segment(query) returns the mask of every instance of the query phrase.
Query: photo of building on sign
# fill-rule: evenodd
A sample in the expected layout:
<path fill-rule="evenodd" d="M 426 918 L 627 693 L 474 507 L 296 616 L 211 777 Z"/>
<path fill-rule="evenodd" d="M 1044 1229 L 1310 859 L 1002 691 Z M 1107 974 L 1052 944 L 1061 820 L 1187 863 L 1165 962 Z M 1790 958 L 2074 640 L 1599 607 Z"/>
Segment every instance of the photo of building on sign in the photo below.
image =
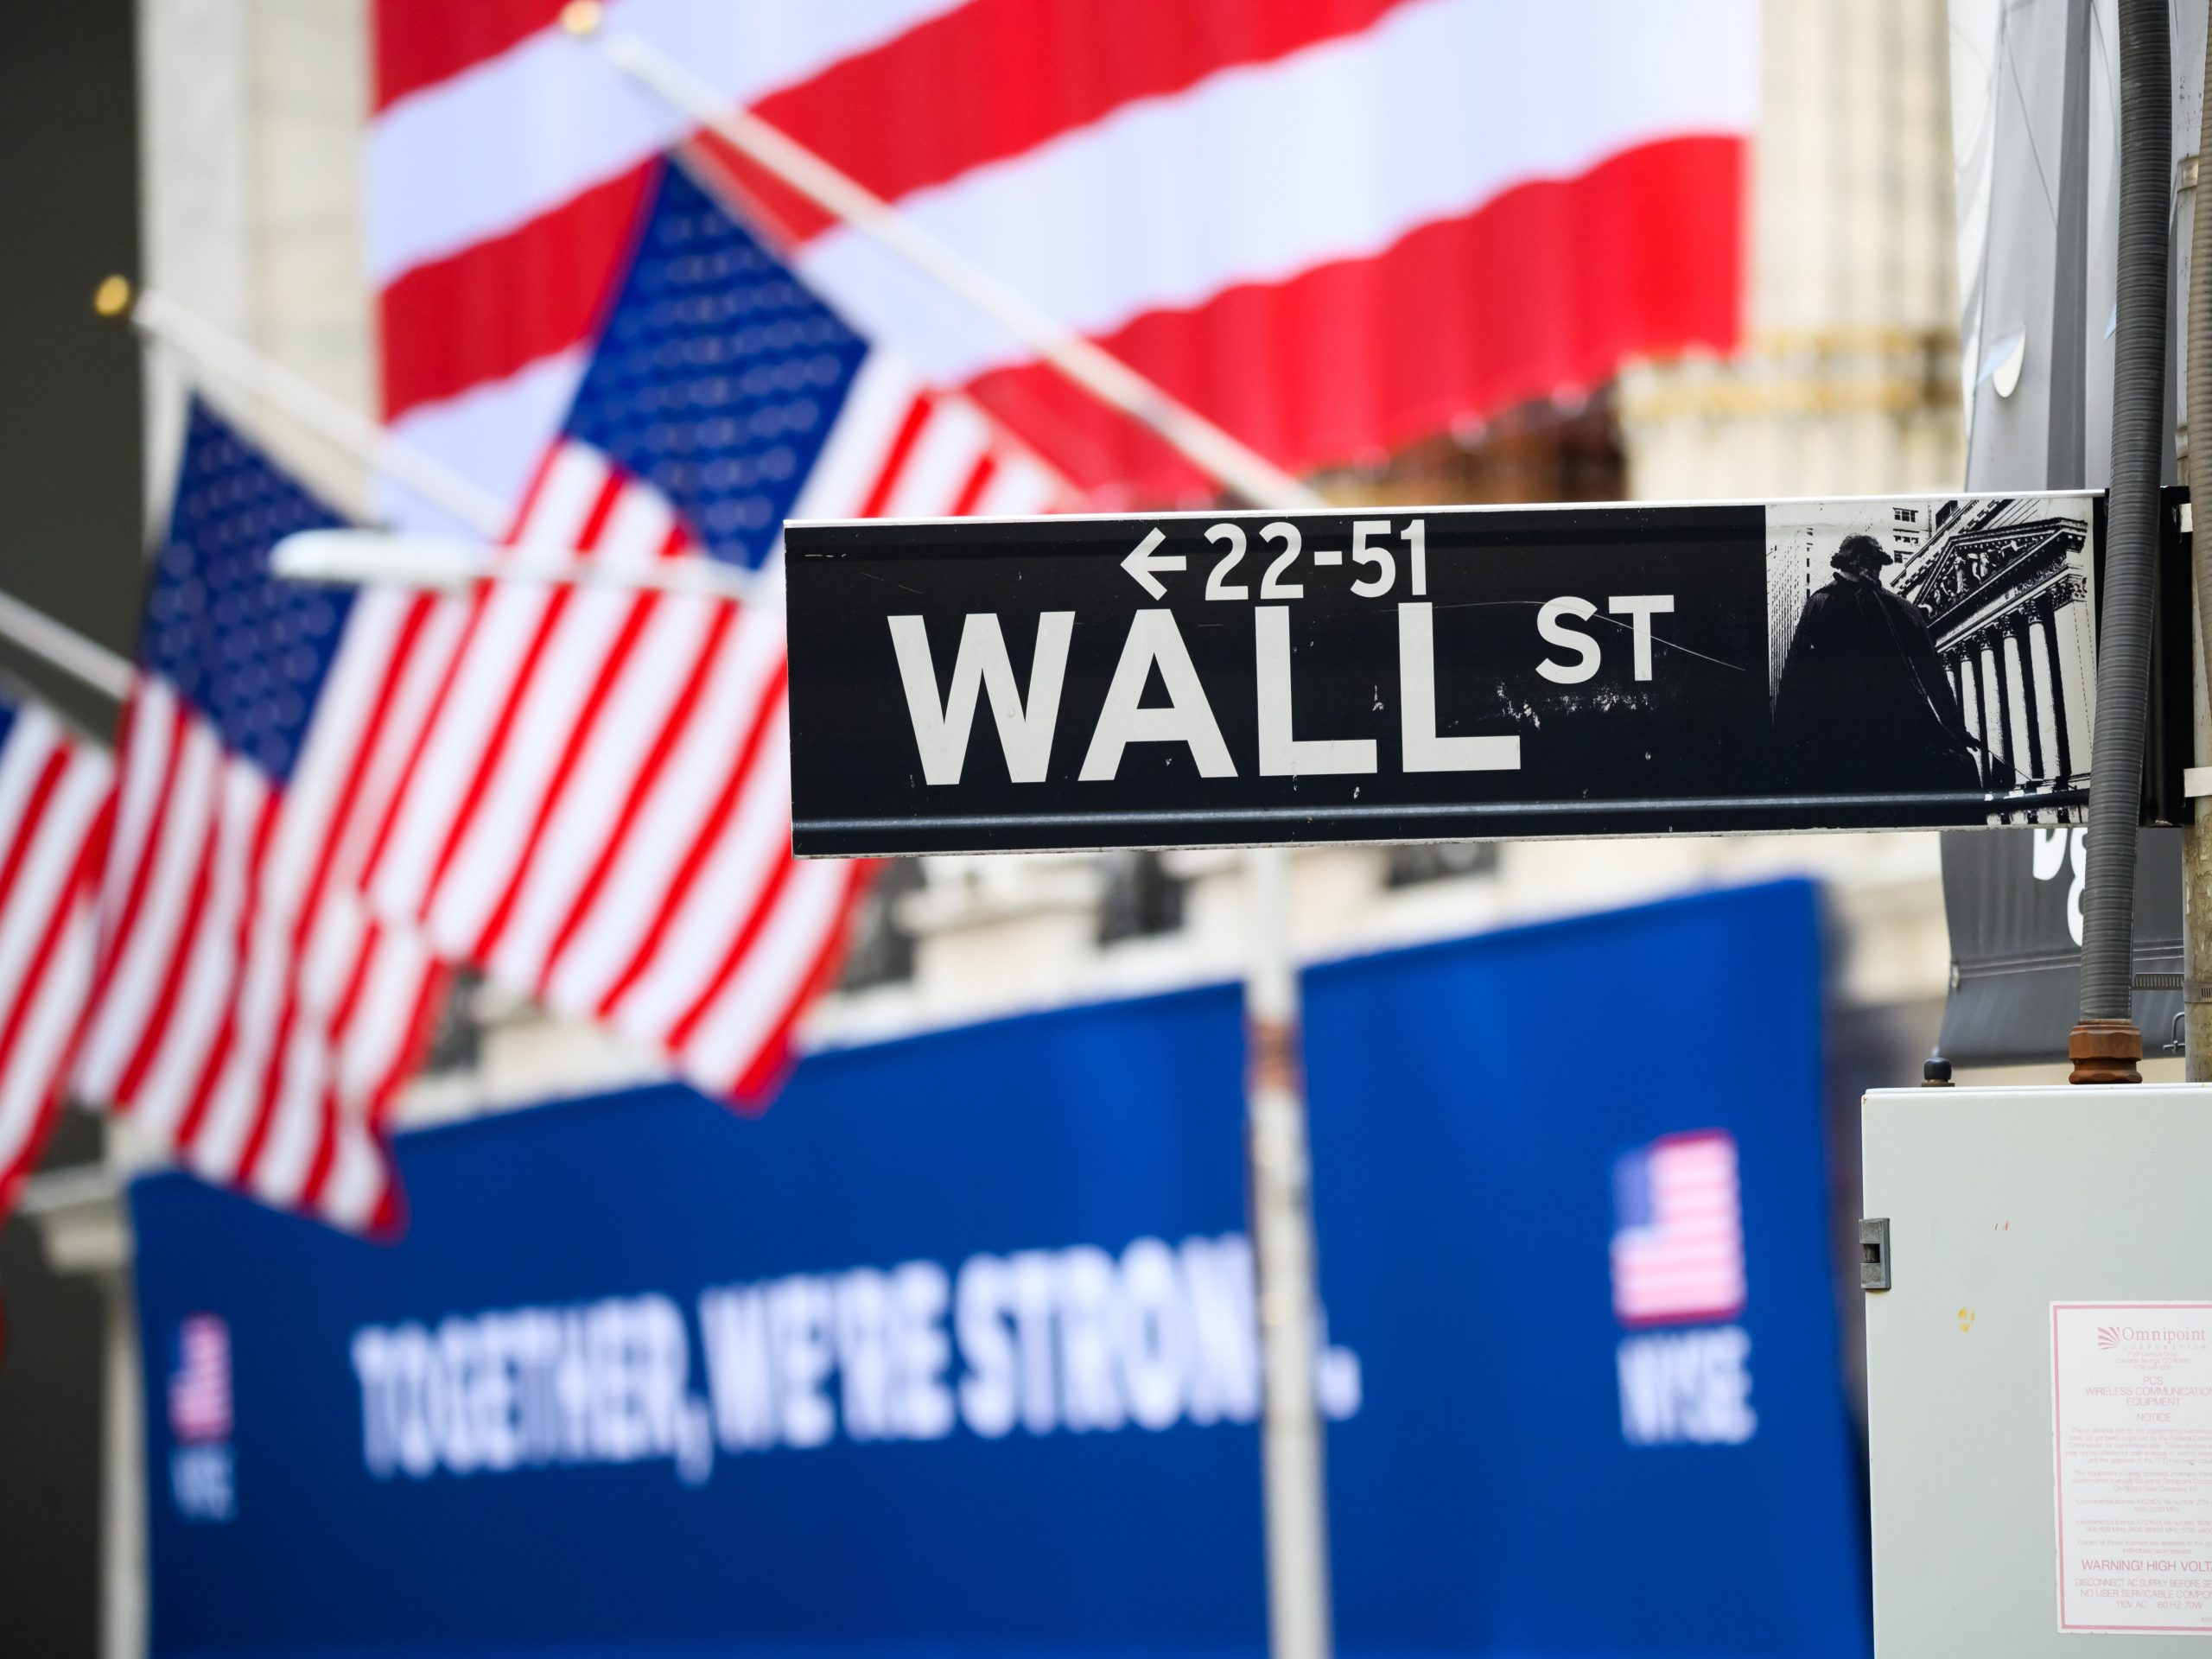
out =
<path fill-rule="evenodd" d="M 2085 786 L 2089 771 L 2094 640 L 2090 504 L 2088 499 L 1987 497 L 1776 505 L 1768 508 L 1769 684 L 1776 760 L 1786 785 L 1807 793 L 1982 790 L 1993 797 L 1992 823 L 2072 821 L 2081 809 L 2050 804 L 2043 797 Z"/>

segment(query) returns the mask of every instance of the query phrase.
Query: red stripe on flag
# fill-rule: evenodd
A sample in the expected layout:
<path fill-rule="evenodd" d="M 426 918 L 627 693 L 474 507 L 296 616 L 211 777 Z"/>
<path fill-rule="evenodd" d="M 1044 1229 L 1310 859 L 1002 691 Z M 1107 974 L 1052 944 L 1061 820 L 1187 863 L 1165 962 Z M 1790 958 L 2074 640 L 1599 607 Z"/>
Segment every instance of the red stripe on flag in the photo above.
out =
<path fill-rule="evenodd" d="M 228 983 L 221 1022 L 172 1138 L 176 1146 L 190 1146 L 194 1142 L 233 1046 L 240 999 L 239 976 L 251 959 L 256 917 L 266 882 L 263 876 L 269 844 L 279 817 L 283 796 L 271 790 L 264 795 L 259 819 L 253 832 L 242 903 L 231 951 L 221 966 Z"/>
<path fill-rule="evenodd" d="M 226 815 L 225 800 L 228 757 L 218 754 L 206 827 L 188 893 L 181 928 L 168 952 L 156 999 L 141 1028 L 137 1042 L 116 1090 L 120 1099 L 135 1099 L 159 1048 L 168 1037 L 170 1020 L 185 969 L 195 953 L 200 931 L 206 917 L 207 896 Z"/>
<path fill-rule="evenodd" d="M 592 334 L 612 285 L 620 276 L 626 248 L 658 163 L 648 162 L 589 188 L 515 230 L 410 270 L 385 288 L 379 300 L 384 348 L 384 397 L 387 419 L 508 376 L 534 362 L 576 346 Z"/>
<path fill-rule="evenodd" d="M 460 73 L 504 52 L 558 19 L 563 0 L 378 0 L 373 8 L 374 63 L 374 109 L 378 113 L 406 95 Z"/>
<path fill-rule="evenodd" d="M 412 664 L 425 627 L 440 601 L 426 593 L 411 601 L 400 625 L 363 728 L 363 739 L 355 745 L 344 784 L 335 799 L 329 821 L 334 827 L 353 825 L 366 774 L 385 733 L 399 689 Z M 333 862 L 346 836 L 334 830 L 324 837 L 307 892 L 312 898 L 299 917 L 293 941 L 296 954 L 313 919 L 315 901 L 328 887 Z M 376 835 L 362 861 L 363 887 L 374 857 L 391 830 L 398 803 L 396 787 L 378 819 Z M 428 730 L 428 721 L 410 751 L 409 766 L 418 757 Z M 452 666 L 449 663 L 441 680 L 441 690 L 451 682 Z"/>
<path fill-rule="evenodd" d="M 423 975 L 410 1018 L 409 1038 L 395 1052 L 393 1063 L 386 1076 L 373 1084 L 369 1096 L 370 1121 L 373 1127 L 385 1123 L 401 1089 L 428 1057 L 445 996 L 451 986 L 453 971 L 442 963 L 433 963 Z"/>
<path fill-rule="evenodd" d="M 489 962 L 498 948 L 552 819 L 565 798 L 575 768 L 598 723 L 607 700 L 627 666 L 640 637 L 657 613 L 658 595 L 648 594 L 632 599 L 582 704 L 564 737 L 563 749 L 537 801 L 537 809 L 505 883 L 475 941 L 470 960 Z M 681 527 L 671 528 L 658 556 L 664 561 L 677 556 L 690 545 Z"/>
<path fill-rule="evenodd" d="M 536 685 L 538 668 L 576 594 L 574 585 L 559 585 L 548 595 L 484 743 L 435 861 L 424 890 L 423 913 L 434 913 L 442 886 L 463 841 L 475 823 L 484 799 L 506 753 L 521 707 Z M 626 486 L 622 474 L 610 467 L 603 477 L 571 550 L 588 555 L 597 551 L 599 538 Z"/>
<path fill-rule="evenodd" d="M 979 458 L 952 505 L 949 516 L 962 517 L 970 514 L 1000 468 L 995 457 L 988 452 Z"/>
<path fill-rule="evenodd" d="M 1741 278 L 1744 142 L 1733 137 L 1688 137 L 1629 149 L 1573 180 L 1517 186 L 1464 217 L 1421 226 L 1376 257 L 1318 267 L 1281 283 L 1240 285 L 1188 310 L 1148 313 L 1100 341 L 1116 355 L 1292 472 L 1376 456 L 1420 436 L 1529 399 L 1592 388 L 1611 377 L 1622 354 L 1736 345 Z M 1160 442 L 1034 363 L 984 374 L 969 390 L 1078 484 L 1150 499 L 1210 499 L 1216 491 Z"/>
<path fill-rule="evenodd" d="M 100 965 L 89 1003 L 97 1007 L 109 988 L 123 956 L 119 944 L 132 938 L 158 849 L 162 845 L 189 723 L 189 707 L 181 697 L 175 701 L 169 741 L 150 818 L 136 853 L 137 860 L 121 908 L 111 926 L 104 932 L 102 944 L 105 957 Z M 126 728 L 135 733 L 138 718 L 137 706 L 139 693 L 135 692 L 125 715 Z M 118 1111 L 127 1109 L 126 1102 L 113 1103 Z M 126 747 L 118 756 L 127 763 L 130 752 Z"/>
<path fill-rule="evenodd" d="M 101 804 L 72 863 L 60 897 L 49 913 L 0 1035 L 0 1075 L 4 1075 L 16 1061 L 16 1049 L 24 1023 L 69 929 L 86 925 L 85 910 L 92 878 L 105 858 L 115 801 L 111 794 Z M 53 1127 L 53 1113 L 44 1111 L 10 1166 L 0 1166 L 0 1219 L 7 1213 L 13 1180 L 34 1167 Z M 80 1011 L 75 1027 L 55 1066 L 48 1097 L 59 1093 L 69 1056 L 84 1026 L 84 1011 Z M 26 815 L 22 839 L 29 840 L 38 826 L 35 816 Z M 67 758 L 67 748 L 57 748 L 56 753 Z"/>
<path fill-rule="evenodd" d="M 731 1091 L 733 1105 L 744 1115 L 755 1116 L 766 1110 L 781 1081 L 792 1065 L 792 1037 L 798 1020 L 816 995 L 827 990 L 833 982 L 849 942 L 849 922 L 853 900 L 877 867 L 872 861 L 851 860 L 843 893 L 838 903 L 840 921 L 827 932 L 810 970 L 798 981 L 764 1042 Z"/>
<path fill-rule="evenodd" d="M 938 401 L 926 392 L 915 397 L 906 413 L 855 518 L 874 518 L 881 513 L 912 452 Z"/>
<path fill-rule="evenodd" d="M 317 1141 L 298 1199 L 301 1207 L 311 1212 L 318 1209 L 330 1174 L 334 1166 L 340 1134 L 340 1110 L 334 1090 L 325 1088 L 317 1104 Z M 242 1163 L 242 1170 L 251 1166 Z"/>
<path fill-rule="evenodd" d="M 601 1019 L 609 1016 L 625 995 L 650 968 L 677 913 L 690 893 L 753 774 L 762 743 L 782 701 L 788 664 L 779 661 L 751 710 L 751 721 L 734 766 L 726 772 L 721 790 L 676 868 L 675 874 L 627 964 L 597 1003 L 596 1013 Z"/>
<path fill-rule="evenodd" d="M 0 868 L 0 912 L 3 912 L 12 898 L 20 873 L 41 825 L 41 820 L 70 763 L 71 753 L 67 742 L 56 741 L 42 765 L 30 792 L 11 829 L 16 832 Z"/>
<path fill-rule="evenodd" d="M 747 914 L 701 993 L 669 1030 L 665 1046 L 679 1052 L 689 1045 L 703 1017 L 737 974 L 773 912 L 798 866 L 796 859 L 783 850 L 766 879 L 753 895 Z"/>
<path fill-rule="evenodd" d="M 725 642 L 740 613 L 734 604 L 719 607 L 695 657 L 685 682 L 668 715 L 652 737 L 650 748 L 632 782 L 609 834 L 602 842 L 545 953 L 544 965 L 537 989 L 541 998 L 559 969 L 565 954 L 591 911 L 694 712 Z"/>

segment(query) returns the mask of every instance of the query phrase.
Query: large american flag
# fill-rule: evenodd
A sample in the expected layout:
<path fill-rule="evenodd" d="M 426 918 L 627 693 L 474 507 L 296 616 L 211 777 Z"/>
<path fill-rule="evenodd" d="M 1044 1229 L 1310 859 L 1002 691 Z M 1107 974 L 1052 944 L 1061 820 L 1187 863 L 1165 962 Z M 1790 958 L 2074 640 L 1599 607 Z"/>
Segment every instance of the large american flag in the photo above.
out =
<path fill-rule="evenodd" d="M 1628 1326 L 1726 1319 L 1736 1316 L 1745 1305 L 1746 1284 L 1737 1148 L 1732 1136 L 1720 1129 L 1669 1135 L 1622 1155 L 1615 1163 L 1613 1175 L 1616 1227 L 1611 1246 L 1613 1306 L 1618 1322 Z"/>
<path fill-rule="evenodd" d="M 270 577 L 270 550 L 288 532 L 336 525 L 338 518 L 201 404 L 191 411 L 168 533 L 154 564 L 118 757 L 116 823 L 99 897 L 100 948 L 92 1013 L 73 1084 L 81 1098 L 127 1116 L 143 1135 L 202 1176 L 353 1230 L 379 1230 L 397 1221 L 397 1194 L 378 1125 L 415 1058 L 443 976 L 421 941 L 373 919 L 357 894 L 361 804 L 375 797 L 400 759 L 393 740 L 420 706 L 436 607 L 424 599 L 299 587 Z"/>
<path fill-rule="evenodd" d="M 908 368 L 855 334 L 681 168 L 668 165 L 654 176 L 629 261 L 565 419 L 526 494 L 512 541 L 524 548 L 576 550 L 614 568 L 709 557 L 754 577 L 759 593 L 747 603 L 604 588 L 490 582 L 468 603 L 464 637 L 396 801 L 371 848 L 364 880 L 378 912 L 566 1015 L 599 1020 L 666 1052 L 690 1079 L 723 1096 L 755 1096 L 779 1071 L 793 1023 L 834 957 L 860 867 L 791 858 L 785 667 L 779 575 L 785 517 L 1036 512 L 1052 500 L 1058 481 L 994 431 L 965 400 L 926 392 Z"/>
<path fill-rule="evenodd" d="M 1757 0 L 610 0 L 604 28 L 632 32 L 841 167 L 931 232 L 1288 470 L 1363 458 L 1527 398 L 1598 385 L 1627 354 L 1732 345 L 1739 329 L 1745 172 L 1758 94 Z M 688 124 L 557 27 L 562 0 L 378 0 L 366 255 L 381 306 L 386 411 L 403 435 L 509 499 L 518 494 L 567 408 L 598 318 L 601 274 L 616 264 L 663 151 L 690 137 Z M 1176 459 L 1064 385 L 1026 349 L 810 205 L 754 180 L 800 276 L 873 340 L 907 351 L 931 385 L 967 389 L 1077 484 L 1160 496 L 1196 483 Z"/>
<path fill-rule="evenodd" d="M 112 771 L 106 752 L 73 734 L 57 717 L 35 702 L 0 696 L 0 1220 L 37 1160 L 61 1103 L 63 1081 L 80 1030 L 93 972 L 93 894 L 112 819 Z"/>

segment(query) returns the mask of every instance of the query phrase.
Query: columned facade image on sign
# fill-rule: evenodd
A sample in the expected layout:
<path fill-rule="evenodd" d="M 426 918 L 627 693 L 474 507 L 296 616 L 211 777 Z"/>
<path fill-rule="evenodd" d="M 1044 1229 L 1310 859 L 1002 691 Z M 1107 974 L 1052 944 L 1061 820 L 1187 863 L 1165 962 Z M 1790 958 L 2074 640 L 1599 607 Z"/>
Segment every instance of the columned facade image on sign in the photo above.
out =
<path fill-rule="evenodd" d="M 1815 672 L 1805 653 L 1794 677 L 1787 666 L 1808 613 L 1816 620 L 1805 641 L 1848 652 L 1857 663 L 1817 696 L 1836 701 L 1829 713 L 1839 727 L 1856 718 L 1901 730 L 1921 710 L 1941 728 L 1910 760 L 1894 751 L 1883 757 L 1870 784 L 1903 787 L 1905 769 L 1923 767 L 1930 787 L 1978 787 L 1998 798 L 2047 796 L 2087 787 L 2088 734 L 2094 718 L 2094 613 L 2091 589 L 2092 516 L 2087 499 L 1989 497 L 1906 504 L 1878 500 L 1787 504 L 1770 510 L 1770 669 L 1776 680 L 1777 744 L 1804 748 L 1802 691 Z M 2053 811 L 2030 809 L 2024 820 L 2056 821 Z M 1900 662 L 1916 665 L 1909 677 L 1893 671 Z"/>
<path fill-rule="evenodd" d="M 1993 788 L 2005 777 L 2058 787 L 2087 775 L 2087 756 L 2075 752 L 2069 735 L 2088 729 L 2093 720 L 2094 615 L 2088 583 L 2075 560 L 2090 530 L 2085 522 L 2034 500 L 1946 504 L 1927 550 L 1904 570 L 1900 587 L 1932 617 L 1939 649 L 1969 719 L 1992 736 L 1983 754 L 1984 775 Z"/>

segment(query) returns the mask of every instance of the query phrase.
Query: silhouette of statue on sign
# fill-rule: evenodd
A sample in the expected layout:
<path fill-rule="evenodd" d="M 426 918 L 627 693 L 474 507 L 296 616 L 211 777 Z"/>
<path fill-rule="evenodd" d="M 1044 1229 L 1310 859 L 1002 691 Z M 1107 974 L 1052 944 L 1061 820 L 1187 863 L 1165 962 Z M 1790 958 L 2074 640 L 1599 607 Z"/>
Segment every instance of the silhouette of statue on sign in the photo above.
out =
<path fill-rule="evenodd" d="M 1846 536 L 1831 560 L 1835 576 L 1808 597 L 1797 623 L 1779 680 L 1773 713 L 1775 754 L 1787 785 L 1805 792 L 1894 793 L 1980 791 L 1983 786 L 1970 735 L 1922 613 L 1912 603 L 1883 586 L 1879 573 L 1893 558 L 1871 535 Z"/>

